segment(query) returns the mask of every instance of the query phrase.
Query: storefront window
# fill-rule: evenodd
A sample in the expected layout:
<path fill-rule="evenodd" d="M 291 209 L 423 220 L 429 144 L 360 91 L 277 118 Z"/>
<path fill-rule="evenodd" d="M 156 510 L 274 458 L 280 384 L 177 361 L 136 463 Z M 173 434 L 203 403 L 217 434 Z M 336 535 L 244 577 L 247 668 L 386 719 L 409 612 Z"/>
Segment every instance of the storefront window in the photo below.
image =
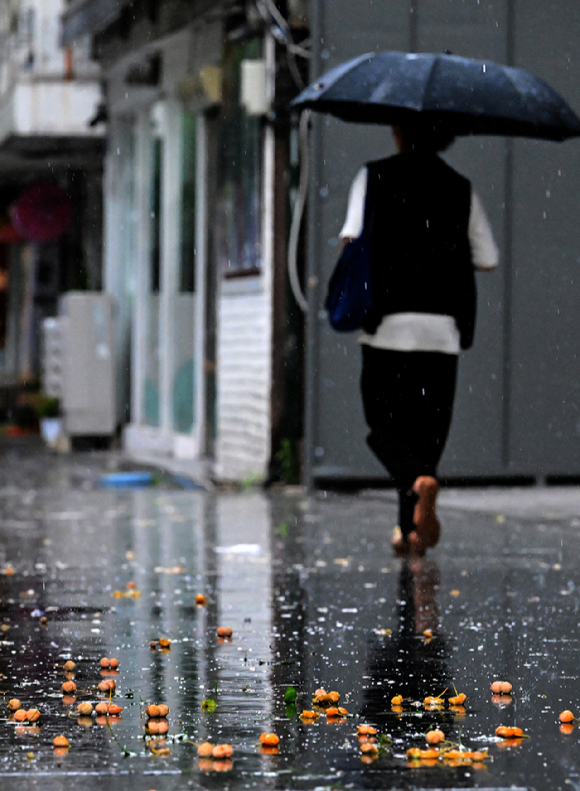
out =
<path fill-rule="evenodd" d="M 194 329 L 196 305 L 195 294 L 195 234 L 196 212 L 196 156 L 197 128 L 195 116 L 184 113 L 182 117 L 181 213 L 180 263 L 178 290 L 172 307 L 173 327 L 173 401 L 172 406 L 174 431 L 183 434 L 191 433 L 194 425 L 195 381 L 194 352 Z"/>
<path fill-rule="evenodd" d="M 220 119 L 217 164 L 217 203 L 215 233 L 218 261 L 221 273 L 227 277 L 258 272 L 261 266 L 261 124 L 259 119 L 247 115 L 240 103 L 240 66 L 242 59 L 258 59 L 261 54 L 261 40 L 253 41 L 227 46 L 223 66 L 223 99 Z"/>
<path fill-rule="evenodd" d="M 179 289 L 180 293 L 193 293 L 195 289 L 195 231 L 196 209 L 196 179 L 197 133 L 195 116 L 183 113 L 183 165 L 182 169 L 183 179 L 181 194 L 182 198 L 181 229 L 181 251 Z"/>
<path fill-rule="evenodd" d="M 150 234 L 149 275 L 146 299 L 146 341 L 145 378 L 143 394 L 143 412 L 146 425 L 157 428 L 160 424 L 160 295 L 161 273 L 161 214 L 164 159 L 164 148 L 162 135 L 163 127 L 163 108 L 157 104 L 151 111 L 151 135 L 149 147 L 151 162 L 151 171 L 149 200 L 150 214 L 149 230 Z"/>

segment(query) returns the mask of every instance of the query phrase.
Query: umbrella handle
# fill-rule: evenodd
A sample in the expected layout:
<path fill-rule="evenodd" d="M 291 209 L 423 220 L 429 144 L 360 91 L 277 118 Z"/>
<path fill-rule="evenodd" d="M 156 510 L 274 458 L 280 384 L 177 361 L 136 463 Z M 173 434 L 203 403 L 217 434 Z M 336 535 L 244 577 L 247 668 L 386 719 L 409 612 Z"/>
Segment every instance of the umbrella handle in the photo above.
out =
<path fill-rule="evenodd" d="M 299 146 L 300 166 L 299 189 L 294 209 L 288 244 L 288 270 L 290 285 L 294 296 L 299 306 L 304 313 L 308 313 L 308 302 L 302 290 L 298 274 L 297 266 L 298 248 L 301 225 L 308 191 L 309 165 L 308 133 L 311 111 L 306 109 L 301 115 L 299 125 Z"/>

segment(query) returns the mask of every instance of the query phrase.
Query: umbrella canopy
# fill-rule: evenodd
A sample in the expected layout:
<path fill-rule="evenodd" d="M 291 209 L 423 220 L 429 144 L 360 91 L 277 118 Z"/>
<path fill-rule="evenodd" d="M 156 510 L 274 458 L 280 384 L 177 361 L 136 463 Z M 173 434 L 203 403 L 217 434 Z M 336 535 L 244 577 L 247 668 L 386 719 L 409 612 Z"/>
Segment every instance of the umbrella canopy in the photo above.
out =
<path fill-rule="evenodd" d="M 361 123 L 392 124 L 401 123 L 420 116 L 457 135 L 488 134 L 529 137 L 560 141 L 580 134 L 580 120 L 560 95 L 540 79 L 523 70 L 500 65 L 490 61 L 475 60 L 446 54 L 410 53 L 388 51 L 362 55 L 331 70 L 303 91 L 292 103 L 292 107 L 328 113 L 346 121 Z"/>

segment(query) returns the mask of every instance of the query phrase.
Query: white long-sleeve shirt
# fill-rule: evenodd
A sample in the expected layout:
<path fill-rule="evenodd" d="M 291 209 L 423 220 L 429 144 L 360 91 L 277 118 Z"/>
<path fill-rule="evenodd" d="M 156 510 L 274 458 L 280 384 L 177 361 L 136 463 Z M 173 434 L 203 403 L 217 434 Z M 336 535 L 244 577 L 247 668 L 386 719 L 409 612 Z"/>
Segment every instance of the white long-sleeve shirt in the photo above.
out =
<path fill-rule="evenodd" d="M 360 333 L 359 342 L 378 348 L 400 351 L 432 351 L 458 355 L 460 348 L 460 336 L 455 320 L 452 316 L 406 312 L 386 315 L 374 335 Z M 499 255 L 488 220 L 478 195 L 472 189 L 468 233 L 474 268 L 492 269 L 498 266 Z M 350 188 L 346 218 L 340 233 L 340 238 L 357 238 L 363 230 L 368 173 L 366 166 L 358 171 Z"/>

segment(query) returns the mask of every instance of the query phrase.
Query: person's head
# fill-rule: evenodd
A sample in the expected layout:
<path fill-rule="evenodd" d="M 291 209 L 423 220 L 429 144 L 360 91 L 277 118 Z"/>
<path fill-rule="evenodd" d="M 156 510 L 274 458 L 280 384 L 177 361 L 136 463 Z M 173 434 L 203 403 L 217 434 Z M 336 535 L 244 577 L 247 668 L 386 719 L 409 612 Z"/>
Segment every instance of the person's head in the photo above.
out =
<path fill-rule="evenodd" d="M 456 137 L 452 133 L 433 122 L 425 119 L 415 119 L 394 126 L 393 132 L 399 153 L 426 153 L 435 154 L 444 151 L 450 147 Z"/>

